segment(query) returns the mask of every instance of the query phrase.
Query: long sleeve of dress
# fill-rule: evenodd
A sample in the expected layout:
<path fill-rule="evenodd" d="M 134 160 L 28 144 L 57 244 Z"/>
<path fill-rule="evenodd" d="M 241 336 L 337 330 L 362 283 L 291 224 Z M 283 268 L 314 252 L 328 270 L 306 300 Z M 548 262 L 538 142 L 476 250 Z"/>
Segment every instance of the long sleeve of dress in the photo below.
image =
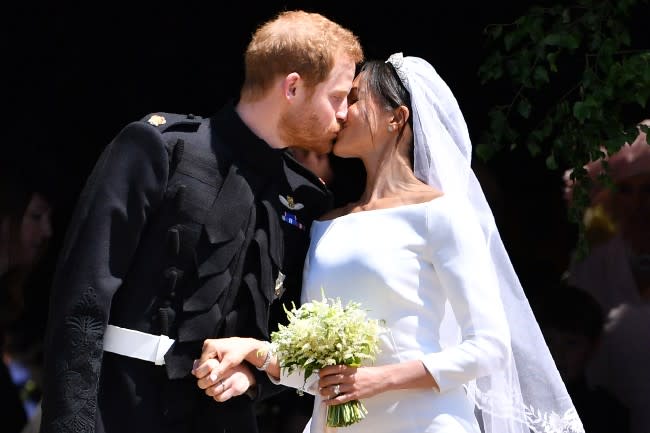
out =
<path fill-rule="evenodd" d="M 450 200 L 448 204 L 460 207 L 452 212 L 429 212 L 427 224 L 431 249 L 430 253 L 435 272 L 460 329 L 460 341 L 443 349 L 441 352 L 425 354 L 422 359 L 425 366 L 435 379 L 441 392 L 457 387 L 502 367 L 509 357 L 510 349 L 510 334 L 499 292 L 498 284 L 482 230 L 470 211 L 463 209 L 463 203 Z M 453 221 L 449 215 L 454 215 Z"/>
<path fill-rule="evenodd" d="M 45 386 L 43 404 L 43 433 L 62 431 L 63 426 L 77 425 L 79 432 L 95 426 L 99 374 L 103 352 L 102 347 L 104 332 L 108 323 L 111 300 L 130 268 L 131 261 L 151 212 L 160 202 L 165 191 L 169 167 L 167 153 L 161 134 L 146 122 L 134 122 L 123 129 L 102 153 L 84 187 L 66 233 L 52 289 L 45 357 Z"/>
<path fill-rule="evenodd" d="M 279 379 L 268 376 L 272 383 L 281 385 L 297 389 L 312 395 L 317 395 L 319 391 L 318 385 L 319 381 L 318 371 L 314 371 L 307 379 L 304 375 L 304 370 L 300 369 L 295 369 L 290 372 L 285 368 L 281 368 L 281 375 Z"/>

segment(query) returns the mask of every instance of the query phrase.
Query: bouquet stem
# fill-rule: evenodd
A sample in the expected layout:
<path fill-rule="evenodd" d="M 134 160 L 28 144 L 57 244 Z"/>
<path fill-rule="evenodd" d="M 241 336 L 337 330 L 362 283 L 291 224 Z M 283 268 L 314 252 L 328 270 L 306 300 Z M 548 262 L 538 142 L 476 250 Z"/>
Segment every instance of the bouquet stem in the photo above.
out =
<path fill-rule="evenodd" d="M 327 415 L 327 425 L 330 427 L 343 427 L 351 425 L 364 419 L 368 412 L 364 405 L 358 400 L 351 400 L 351 401 L 332 406 L 328 406 Z"/>

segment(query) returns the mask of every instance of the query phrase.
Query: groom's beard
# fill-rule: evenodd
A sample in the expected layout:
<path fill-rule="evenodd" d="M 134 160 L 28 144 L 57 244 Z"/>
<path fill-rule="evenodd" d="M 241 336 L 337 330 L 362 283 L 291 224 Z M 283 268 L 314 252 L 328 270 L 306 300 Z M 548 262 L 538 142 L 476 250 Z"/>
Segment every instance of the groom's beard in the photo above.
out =
<path fill-rule="evenodd" d="M 338 130 L 332 130 L 330 125 L 323 124 L 312 110 L 306 110 L 301 107 L 296 107 L 285 112 L 280 118 L 278 127 L 280 138 L 291 147 L 297 147 L 307 150 L 311 150 L 319 154 L 329 153 L 331 149 Z"/>

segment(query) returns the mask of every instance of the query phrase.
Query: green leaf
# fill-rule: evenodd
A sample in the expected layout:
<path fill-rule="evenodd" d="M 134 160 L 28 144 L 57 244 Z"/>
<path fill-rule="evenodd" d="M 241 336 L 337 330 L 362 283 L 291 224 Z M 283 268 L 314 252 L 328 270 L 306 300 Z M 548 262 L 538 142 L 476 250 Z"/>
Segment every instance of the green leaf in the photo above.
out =
<path fill-rule="evenodd" d="M 499 79 L 503 74 L 503 57 L 500 52 L 496 52 L 489 55 L 479 69 L 479 76 L 481 79 L 482 84 L 484 84 L 488 81 L 495 80 Z"/>
<path fill-rule="evenodd" d="M 527 142 L 527 147 L 530 154 L 534 157 L 540 154 L 541 152 L 541 148 L 538 142 L 532 141 Z"/>
<path fill-rule="evenodd" d="M 566 24 L 567 22 L 568 24 L 571 20 L 571 14 L 569 9 L 564 9 L 562 12 L 562 22 Z"/>
<path fill-rule="evenodd" d="M 631 42 L 631 39 L 628 31 L 624 30 L 619 33 L 619 40 L 622 46 L 630 46 Z"/>
<path fill-rule="evenodd" d="M 522 117 L 527 119 L 530 115 L 531 111 L 531 105 L 529 101 L 526 98 L 522 97 L 519 102 L 517 108 L 517 110 Z"/>
<path fill-rule="evenodd" d="M 475 146 L 476 156 L 485 162 L 490 160 L 496 152 L 494 147 L 484 142 L 480 142 Z"/>
<path fill-rule="evenodd" d="M 551 170 L 556 170 L 558 169 L 558 165 L 554 155 L 552 152 L 546 159 L 545 161 L 547 168 L 549 168 Z"/>
<path fill-rule="evenodd" d="M 556 72 L 558 71 L 557 64 L 557 60 L 558 52 L 550 52 L 552 53 L 548 53 L 546 57 L 549 64 L 549 68 L 552 72 Z"/>
<path fill-rule="evenodd" d="M 566 47 L 570 49 L 570 50 L 574 50 L 579 47 L 580 43 L 580 39 L 577 35 L 573 34 L 568 34 L 565 39 L 565 41 Z"/>
<path fill-rule="evenodd" d="M 503 131 L 507 122 L 505 114 L 502 109 L 494 109 L 489 112 L 488 115 L 490 122 L 490 126 L 492 130 L 497 131 Z"/>
<path fill-rule="evenodd" d="M 583 122 L 588 117 L 589 113 L 589 107 L 582 101 L 577 101 L 573 106 L 573 114 L 578 121 Z"/>
<path fill-rule="evenodd" d="M 540 129 L 536 129 L 531 132 L 530 136 L 531 140 L 529 141 L 532 141 L 536 143 L 540 143 L 545 137 L 542 130 Z"/>
<path fill-rule="evenodd" d="M 544 82 L 542 83 L 547 83 L 551 80 L 549 80 L 549 76 L 547 71 L 546 68 L 545 68 L 541 66 L 537 66 L 534 71 L 534 78 L 537 83 Z"/>
<path fill-rule="evenodd" d="M 543 39 L 542 43 L 546 45 L 556 46 L 560 46 L 561 37 L 560 35 L 556 33 L 551 33 L 553 34 L 549 34 Z"/>

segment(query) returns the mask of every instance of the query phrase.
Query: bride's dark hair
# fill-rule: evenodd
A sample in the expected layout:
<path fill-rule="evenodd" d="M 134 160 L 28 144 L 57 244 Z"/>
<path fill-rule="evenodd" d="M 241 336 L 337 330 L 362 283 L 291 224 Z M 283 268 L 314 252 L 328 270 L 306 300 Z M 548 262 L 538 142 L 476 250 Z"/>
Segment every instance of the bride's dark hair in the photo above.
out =
<path fill-rule="evenodd" d="M 412 113 L 411 100 L 410 94 L 403 84 L 392 64 L 378 60 L 369 60 L 364 62 L 359 71 L 359 74 L 364 74 L 364 84 L 367 94 L 372 96 L 379 105 L 386 110 L 393 110 L 401 106 L 407 107 L 410 113 Z M 414 158 L 414 144 L 411 140 L 409 152 L 409 158 L 412 169 Z M 409 114 L 407 122 L 412 130 L 413 126 L 413 116 Z M 403 133 L 402 128 L 399 133 L 399 139 Z M 366 116 L 368 121 L 368 112 Z"/>

